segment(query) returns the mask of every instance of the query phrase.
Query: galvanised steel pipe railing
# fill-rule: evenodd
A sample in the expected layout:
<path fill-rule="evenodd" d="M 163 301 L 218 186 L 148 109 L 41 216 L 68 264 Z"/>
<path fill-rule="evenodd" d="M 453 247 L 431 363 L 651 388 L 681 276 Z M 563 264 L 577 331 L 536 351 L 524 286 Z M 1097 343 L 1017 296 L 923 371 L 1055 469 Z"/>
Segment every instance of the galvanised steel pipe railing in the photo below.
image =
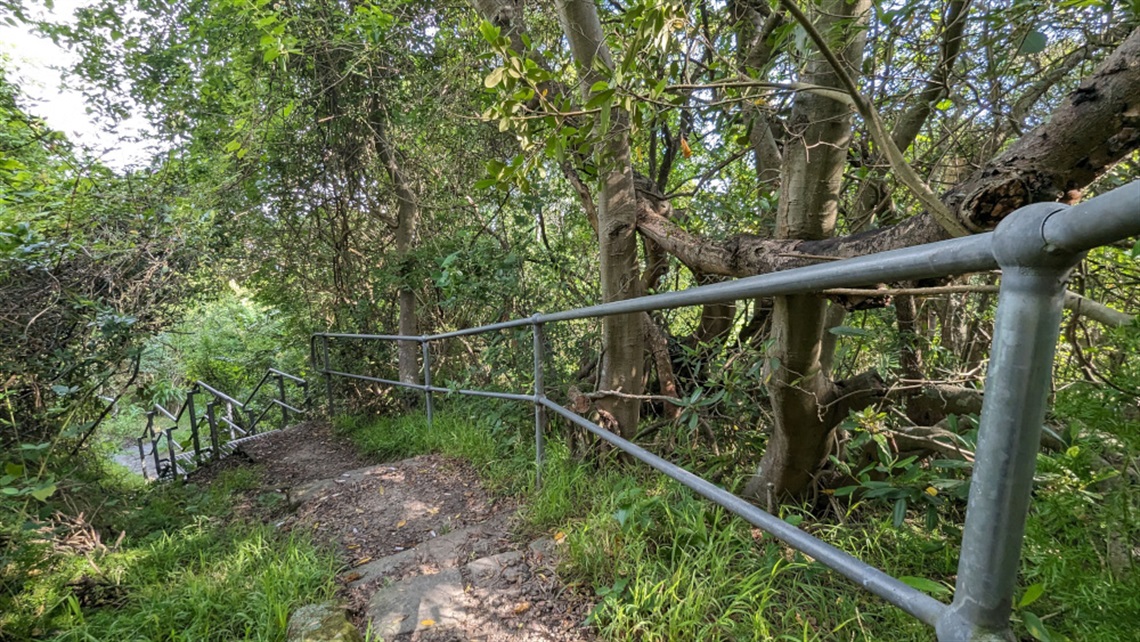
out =
<path fill-rule="evenodd" d="M 941 642 L 1013 640 L 1009 621 L 1039 440 L 1045 414 L 1068 274 L 1088 250 L 1140 234 L 1140 180 L 1075 206 L 1041 202 L 1011 213 L 994 232 L 672 292 L 613 302 L 432 335 L 416 336 L 316 332 L 310 343 L 313 368 L 325 377 L 329 413 L 334 412 L 332 377 L 343 377 L 423 391 L 430 422 L 432 393 L 454 393 L 534 403 L 537 478 L 540 482 L 547 409 L 583 428 L 846 577 L 935 629 Z M 773 515 L 547 399 L 543 390 L 543 326 L 548 323 L 764 297 L 812 293 L 828 289 L 949 276 L 999 268 L 1003 271 L 993 341 L 954 598 L 949 606 L 791 525 Z M 446 339 L 529 326 L 534 330 L 534 389 L 531 395 L 445 388 L 432 385 L 429 343 Z M 401 382 L 330 369 L 329 341 L 342 340 L 419 341 L 423 350 L 423 384 Z"/>

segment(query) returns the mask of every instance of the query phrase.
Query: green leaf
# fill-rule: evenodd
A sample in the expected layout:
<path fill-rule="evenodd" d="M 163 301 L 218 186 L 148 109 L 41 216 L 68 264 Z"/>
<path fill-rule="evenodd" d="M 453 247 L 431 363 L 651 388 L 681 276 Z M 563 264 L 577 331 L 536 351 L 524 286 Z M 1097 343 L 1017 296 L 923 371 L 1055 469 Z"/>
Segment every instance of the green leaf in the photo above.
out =
<path fill-rule="evenodd" d="M 1048 43 L 1047 36 L 1038 30 L 1033 30 L 1026 35 L 1021 44 L 1018 51 L 1019 54 L 1034 54 L 1039 53 L 1045 49 Z"/>
<path fill-rule="evenodd" d="M 34 498 L 40 501 L 44 501 L 56 492 L 57 486 L 53 483 L 39 487 L 31 492 L 31 494 Z"/>
<path fill-rule="evenodd" d="M 1022 615 L 1026 628 L 1032 637 L 1040 642 L 1052 642 L 1052 638 L 1048 630 L 1038 616 L 1030 612 L 1024 612 Z"/>
<path fill-rule="evenodd" d="M 847 326 L 837 326 L 829 329 L 829 332 L 836 336 L 857 337 L 867 337 L 872 336 L 873 333 L 864 329 Z"/>
<path fill-rule="evenodd" d="M 1043 583 L 1036 583 L 1027 588 L 1019 601 L 1017 608 L 1020 609 L 1027 607 L 1037 601 L 1045 593 L 1045 588 Z"/>
<path fill-rule="evenodd" d="M 942 584 L 926 578 L 911 576 L 899 576 L 899 580 L 911 587 L 934 595 L 945 595 L 950 593 L 950 590 Z"/>
<path fill-rule="evenodd" d="M 477 190 L 482 190 L 490 188 L 494 186 L 497 182 L 497 180 L 493 178 L 487 178 L 475 182 L 473 187 Z"/>
<path fill-rule="evenodd" d="M 609 83 L 603 80 L 595 82 L 590 88 L 588 92 L 593 93 L 601 92 L 609 89 Z"/>
<path fill-rule="evenodd" d="M 586 109 L 592 109 L 600 107 L 603 105 L 608 105 L 612 99 L 615 93 L 615 89 L 608 89 L 608 90 L 597 92 L 589 99 L 585 106 Z"/>
<path fill-rule="evenodd" d="M 901 527 L 906 517 L 907 501 L 905 498 L 900 498 L 895 502 L 892 517 L 892 521 L 895 528 Z"/>
<path fill-rule="evenodd" d="M 479 29 L 481 34 L 486 41 L 491 44 L 495 44 L 500 36 L 500 29 L 488 21 L 483 21 L 480 25 Z"/>
<path fill-rule="evenodd" d="M 19 477 L 23 476 L 25 470 L 23 465 L 12 463 L 7 463 L 5 466 L 5 473 L 13 477 Z"/>
<path fill-rule="evenodd" d="M 502 82 L 505 70 L 503 67 L 498 67 L 491 72 L 484 80 L 484 86 L 489 89 L 494 88 Z"/>
<path fill-rule="evenodd" d="M 486 164 L 486 170 L 489 176 L 494 177 L 500 177 L 506 167 L 504 163 L 496 159 L 491 159 Z"/>

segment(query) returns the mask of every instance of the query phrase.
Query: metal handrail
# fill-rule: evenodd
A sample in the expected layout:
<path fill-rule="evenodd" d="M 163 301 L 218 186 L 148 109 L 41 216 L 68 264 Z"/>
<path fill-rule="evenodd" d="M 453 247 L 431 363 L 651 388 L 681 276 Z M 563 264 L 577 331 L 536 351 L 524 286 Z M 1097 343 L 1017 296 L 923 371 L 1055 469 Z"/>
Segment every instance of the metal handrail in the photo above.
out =
<path fill-rule="evenodd" d="M 1010 638 L 1009 620 L 1039 439 L 1044 416 L 1067 276 L 1086 251 L 1140 234 L 1140 180 L 1073 207 L 1047 202 L 1027 206 L 1007 216 L 994 232 L 670 292 L 429 335 L 314 333 L 310 338 L 311 367 L 325 378 L 329 415 L 334 414 L 333 377 L 351 378 L 422 391 L 430 425 L 433 393 L 455 393 L 530 402 L 535 406 L 536 483 L 541 483 L 545 423 L 548 410 L 581 427 L 843 575 L 937 630 L 939 641 Z M 828 289 L 949 276 L 999 268 L 1003 271 L 976 458 L 953 602 L 949 606 L 791 525 L 744 500 L 630 442 L 545 397 L 543 386 L 543 325 L 548 323 L 764 297 L 813 293 Z M 532 395 L 443 388 L 431 384 L 430 342 L 527 326 L 534 336 L 534 390 Z M 423 384 L 395 381 L 331 369 L 328 342 L 339 339 L 420 342 L 423 354 Z"/>
<path fill-rule="evenodd" d="M 195 381 L 187 391 L 186 399 L 177 413 L 171 412 L 160 404 L 154 404 L 153 409 L 146 413 L 147 423 L 143 433 L 136 441 L 142 466 L 142 475 L 148 479 L 147 458 L 152 458 L 156 479 L 166 477 L 175 479 L 191 470 L 186 463 L 192 453 L 194 463 L 200 465 L 205 454 L 216 460 L 222 456 L 221 448 L 224 444 L 235 440 L 234 435 L 241 435 L 238 439 L 252 438 L 258 434 L 258 427 L 272 408 L 281 408 L 280 428 L 285 427 L 290 414 L 305 415 L 310 404 L 307 380 L 274 368 L 269 368 L 244 403 L 202 381 Z M 178 454 L 173 434 L 183 415 L 188 412 L 190 416 L 190 428 L 193 452 Z M 277 398 L 271 398 L 256 415 L 251 406 L 255 396 L 270 378 L 277 379 Z M 301 408 L 287 402 L 285 380 L 292 381 L 300 386 L 302 391 Z M 203 392 L 209 394 L 211 399 L 207 402 L 204 417 L 197 417 L 194 405 L 194 396 Z M 155 432 L 154 420 L 157 413 L 174 422 L 174 426 Z M 234 415 L 216 416 L 214 410 L 218 403 L 241 411 Z M 203 448 L 199 429 L 204 422 L 209 429 L 209 447 Z M 219 439 L 220 425 L 228 427 L 231 439 Z M 159 450 L 164 439 L 168 454 L 164 457 Z M 144 448 L 144 442 L 150 440 L 150 452 Z M 243 420 L 243 413 L 249 414 Z"/>
<path fill-rule="evenodd" d="M 196 381 L 195 385 L 210 393 L 214 396 L 243 410 L 245 409 L 245 404 L 242 402 L 201 381 Z"/>

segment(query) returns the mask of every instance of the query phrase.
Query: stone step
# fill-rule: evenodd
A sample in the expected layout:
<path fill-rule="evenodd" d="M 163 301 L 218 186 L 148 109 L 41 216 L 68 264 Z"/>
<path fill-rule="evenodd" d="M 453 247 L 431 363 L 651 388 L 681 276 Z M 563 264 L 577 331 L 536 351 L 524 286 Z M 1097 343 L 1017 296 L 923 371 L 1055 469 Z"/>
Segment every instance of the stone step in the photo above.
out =
<path fill-rule="evenodd" d="M 440 535 L 422 542 L 414 547 L 367 563 L 353 569 L 351 574 L 360 576 L 349 582 L 349 586 L 354 588 L 386 578 L 397 579 L 410 567 L 443 570 L 456 568 L 472 560 L 502 550 L 504 546 L 500 536 L 505 527 L 503 518 L 495 518 L 479 524 Z"/>
<path fill-rule="evenodd" d="M 506 608 L 520 614 L 531 605 L 521 599 L 520 589 L 533 572 L 544 572 L 553 563 L 554 543 L 548 539 L 534 541 L 525 551 L 504 550 L 455 565 L 459 542 L 469 542 L 472 537 L 478 538 L 475 527 L 433 540 L 413 549 L 370 564 L 369 577 L 374 580 L 377 574 L 400 567 L 408 559 L 431 559 L 440 565 L 431 572 L 410 576 L 378 589 L 369 602 L 367 612 L 373 631 L 384 640 L 401 639 L 432 634 L 431 639 L 482 639 L 469 636 L 500 626 L 494 622 L 493 610 Z"/>

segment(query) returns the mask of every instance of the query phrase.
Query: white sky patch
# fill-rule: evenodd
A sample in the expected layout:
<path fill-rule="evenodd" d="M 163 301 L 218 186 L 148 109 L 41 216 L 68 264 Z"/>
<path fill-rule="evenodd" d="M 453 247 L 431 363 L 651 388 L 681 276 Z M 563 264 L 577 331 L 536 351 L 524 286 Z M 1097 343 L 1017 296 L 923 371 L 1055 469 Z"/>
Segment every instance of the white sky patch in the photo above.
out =
<path fill-rule="evenodd" d="M 105 164 L 117 170 L 147 163 L 152 155 L 149 126 L 144 119 L 136 116 L 107 129 L 97 121 L 95 115 L 88 113 L 82 92 L 64 87 L 60 69 L 70 68 L 78 59 L 77 55 L 55 44 L 49 39 L 30 32 L 29 27 L 0 24 L 0 54 L 5 57 L 9 79 L 18 85 L 26 98 L 24 106 L 31 114 L 43 118 L 49 126 L 64 133 L 74 142 L 87 149 Z M 56 0 L 52 12 L 40 5 L 30 9 L 34 17 L 60 22 L 71 22 L 77 9 L 87 4 L 86 0 Z"/>

